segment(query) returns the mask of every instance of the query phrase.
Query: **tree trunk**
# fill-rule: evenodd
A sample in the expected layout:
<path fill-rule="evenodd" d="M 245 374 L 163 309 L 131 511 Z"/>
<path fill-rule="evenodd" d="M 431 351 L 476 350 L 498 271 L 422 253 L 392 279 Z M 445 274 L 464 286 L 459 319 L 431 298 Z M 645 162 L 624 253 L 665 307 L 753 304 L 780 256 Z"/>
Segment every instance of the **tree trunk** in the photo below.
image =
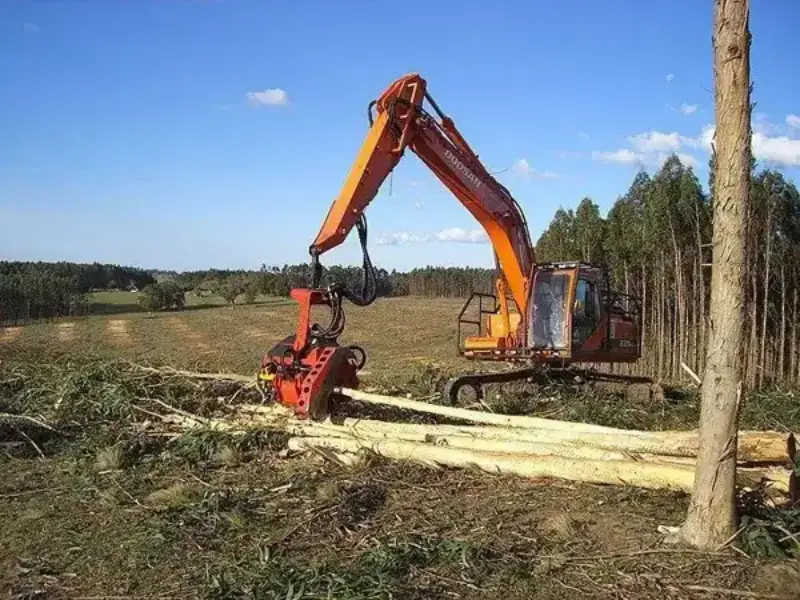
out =
<path fill-rule="evenodd" d="M 703 242 L 701 230 L 699 203 L 695 202 L 696 233 L 698 260 L 699 296 L 700 300 L 699 309 L 700 337 L 698 356 L 698 360 L 696 369 L 698 372 L 703 370 L 704 366 L 704 358 L 706 350 L 705 342 L 706 338 L 706 297 L 705 276 L 703 255 Z"/>
<path fill-rule="evenodd" d="M 764 257 L 765 265 L 765 269 L 763 285 L 763 294 L 762 317 L 759 363 L 759 367 L 757 381 L 759 386 L 763 385 L 764 377 L 767 373 L 766 349 L 770 278 L 772 226 L 772 201 L 769 190 L 767 193 L 767 208 L 765 234 L 765 253 Z"/>
<path fill-rule="evenodd" d="M 782 384 L 784 380 L 785 372 L 786 335 L 786 303 L 787 305 L 786 289 L 785 261 L 782 260 L 780 269 L 781 285 L 781 321 L 778 360 L 778 381 Z"/>
<path fill-rule="evenodd" d="M 753 258 L 750 265 L 752 286 L 749 311 L 750 311 L 749 320 L 751 324 L 750 331 L 750 338 L 748 346 L 747 373 L 748 389 L 754 389 L 758 370 L 757 357 L 758 352 L 757 335 L 758 298 L 757 275 L 758 264 L 757 259 Z"/>
<path fill-rule="evenodd" d="M 793 281 L 792 314 L 791 340 L 790 355 L 790 366 L 789 383 L 792 384 L 797 376 L 797 353 L 798 325 L 797 321 L 798 315 L 798 291 L 797 287 L 798 283 L 795 276 L 795 281 Z"/>
<path fill-rule="evenodd" d="M 700 444 L 692 494 L 686 520 L 680 531 L 680 537 L 691 545 L 707 549 L 716 548 L 731 538 L 737 527 L 735 493 L 739 411 L 742 387 L 745 262 L 745 235 L 750 193 L 751 130 L 750 125 L 750 65 L 749 0 L 715 0 L 713 33 L 716 119 L 715 146 L 716 155 L 712 270 L 709 339 L 699 427 Z"/>

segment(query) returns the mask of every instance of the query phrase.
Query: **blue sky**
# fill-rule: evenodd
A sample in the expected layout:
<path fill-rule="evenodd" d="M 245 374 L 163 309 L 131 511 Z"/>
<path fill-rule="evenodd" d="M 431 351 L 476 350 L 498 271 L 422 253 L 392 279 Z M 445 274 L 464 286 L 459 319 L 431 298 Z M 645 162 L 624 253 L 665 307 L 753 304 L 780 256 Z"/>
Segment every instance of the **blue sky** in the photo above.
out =
<path fill-rule="evenodd" d="M 713 121 L 711 26 L 711 2 L 698 0 L 593 2 L 588 0 L 468 2 L 442 1 L 410 5 L 376 1 L 74 1 L 26 2 L 6 0 L 0 4 L 0 72 L 4 73 L 0 109 L 0 258 L 115 262 L 153 268 L 192 269 L 211 267 L 246 268 L 307 261 L 307 249 L 348 171 L 367 130 L 366 107 L 395 77 L 418 71 L 428 80 L 429 90 L 483 159 L 522 204 L 535 240 L 559 206 L 572 207 L 584 196 L 592 197 L 605 213 L 642 164 L 651 171 L 673 149 L 697 165 L 698 177 L 705 183 L 709 126 Z M 409 151 L 368 210 L 373 261 L 381 267 L 404 269 L 426 264 L 492 266 L 491 247 L 473 233 L 478 224 Z M 791 57 L 800 55 L 800 3 L 790 0 L 753 1 L 751 22 L 757 156 L 796 179 L 800 158 L 800 77 L 794 76 Z M 323 257 L 325 263 L 359 263 L 355 231 L 344 245 Z"/>

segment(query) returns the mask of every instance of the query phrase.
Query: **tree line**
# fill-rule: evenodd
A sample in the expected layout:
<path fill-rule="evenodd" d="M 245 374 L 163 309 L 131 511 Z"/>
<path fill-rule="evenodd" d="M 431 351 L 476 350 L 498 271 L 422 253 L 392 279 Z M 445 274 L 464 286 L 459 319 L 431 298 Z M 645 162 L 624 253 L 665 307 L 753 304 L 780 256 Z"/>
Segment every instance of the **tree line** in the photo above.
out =
<path fill-rule="evenodd" d="M 537 244 L 537 260 L 584 260 L 608 265 L 616 288 L 639 297 L 642 305 L 643 335 L 643 357 L 635 371 L 655 377 L 674 378 L 680 376 L 683 362 L 697 373 L 703 373 L 708 334 L 708 312 L 710 295 L 713 175 L 706 194 L 693 170 L 672 155 L 654 175 L 639 171 L 627 192 L 618 198 L 604 219 L 593 201 L 585 197 L 574 210 L 559 209 Z M 779 172 L 768 168 L 760 169 L 752 161 L 751 196 L 746 243 L 747 294 L 741 300 L 748 310 L 745 379 L 748 388 L 795 382 L 800 378 L 800 324 L 797 320 L 800 273 L 800 192 Z"/>
<path fill-rule="evenodd" d="M 137 289 L 156 282 L 151 274 L 141 269 L 101 263 L 83 264 L 64 262 L 40 262 L 0 261 L 0 322 L 20 322 L 86 314 L 89 304 L 89 293 L 96 290 L 123 289 Z"/>

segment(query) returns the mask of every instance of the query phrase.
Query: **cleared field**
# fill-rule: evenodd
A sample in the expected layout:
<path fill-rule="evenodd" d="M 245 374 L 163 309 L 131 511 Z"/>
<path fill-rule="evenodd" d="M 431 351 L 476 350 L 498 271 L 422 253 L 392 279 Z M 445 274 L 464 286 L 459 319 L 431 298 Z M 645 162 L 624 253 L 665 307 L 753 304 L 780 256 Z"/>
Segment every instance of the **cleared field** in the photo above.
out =
<path fill-rule="evenodd" d="M 186 310 L 149 314 L 117 292 L 102 314 L 75 320 L 0 329 L 0 403 L 6 411 L 32 415 L 53 424 L 67 435 L 32 439 L 0 436 L 0 521 L 6 526 L 0 539 L 0 596 L 15 598 L 342 598 L 485 599 L 626 598 L 630 599 L 760 597 L 775 599 L 800 597 L 800 570 L 792 542 L 784 540 L 787 554 L 769 554 L 778 546 L 765 546 L 766 526 L 757 521 L 737 539 L 737 549 L 705 555 L 663 545 L 659 525 L 677 525 L 685 514 L 687 498 L 682 494 L 433 468 L 372 458 L 350 468 L 316 455 L 288 455 L 281 435 L 231 437 L 205 432 L 170 438 L 153 432 L 145 424 L 162 402 L 199 414 L 239 394 L 210 384 L 202 388 L 172 375 L 159 379 L 85 358 L 123 358 L 190 369 L 254 374 L 265 351 L 295 329 L 296 303 L 287 299 L 265 299 L 252 306 L 189 305 Z M 347 323 L 342 342 L 364 345 L 369 355 L 365 383 L 425 395 L 444 372 L 476 367 L 456 355 L 458 300 L 381 299 L 365 309 L 346 304 Z M 487 398 L 492 410 L 653 429 L 693 427 L 697 420 L 696 396 L 689 394 L 653 404 L 584 393 L 563 394 L 548 388 Z M 746 427 L 800 427 L 800 406 L 790 394 L 747 398 L 741 420 Z M 50 359 L 76 357 L 75 364 Z"/>
<path fill-rule="evenodd" d="M 135 304 L 135 294 L 117 292 L 99 294 L 95 302 L 106 307 L 103 314 L 56 323 L 36 324 L 0 330 L 0 352 L 44 357 L 66 353 L 97 357 L 121 357 L 147 363 L 168 364 L 183 368 L 251 373 L 257 369 L 262 356 L 272 345 L 293 332 L 296 325 L 297 305 L 290 299 L 264 299 L 253 305 L 228 306 L 216 304 L 211 300 L 194 298 L 183 311 L 151 313 L 140 310 Z M 426 364 L 442 369 L 456 368 L 465 362 L 456 355 L 456 317 L 462 305 L 460 300 L 405 298 L 386 298 L 364 308 L 346 304 L 347 325 L 341 342 L 361 344 L 368 352 L 368 366 L 364 369 L 378 380 L 401 381 Z M 326 322 L 327 314 L 322 310 L 314 316 L 321 322 Z"/>

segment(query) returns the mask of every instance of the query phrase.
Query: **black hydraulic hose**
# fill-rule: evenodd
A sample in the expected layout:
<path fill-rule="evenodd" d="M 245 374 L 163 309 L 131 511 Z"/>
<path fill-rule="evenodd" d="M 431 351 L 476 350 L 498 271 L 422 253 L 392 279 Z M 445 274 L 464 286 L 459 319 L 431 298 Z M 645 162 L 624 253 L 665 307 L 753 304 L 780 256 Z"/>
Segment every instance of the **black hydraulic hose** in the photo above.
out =
<path fill-rule="evenodd" d="M 377 276 L 368 251 L 367 244 L 368 231 L 366 218 L 363 213 L 356 225 L 363 256 L 362 270 L 363 268 L 362 285 L 360 295 L 343 287 L 339 289 L 340 293 L 347 299 L 354 304 L 358 306 L 366 306 L 374 302 L 377 296 Z"/>

